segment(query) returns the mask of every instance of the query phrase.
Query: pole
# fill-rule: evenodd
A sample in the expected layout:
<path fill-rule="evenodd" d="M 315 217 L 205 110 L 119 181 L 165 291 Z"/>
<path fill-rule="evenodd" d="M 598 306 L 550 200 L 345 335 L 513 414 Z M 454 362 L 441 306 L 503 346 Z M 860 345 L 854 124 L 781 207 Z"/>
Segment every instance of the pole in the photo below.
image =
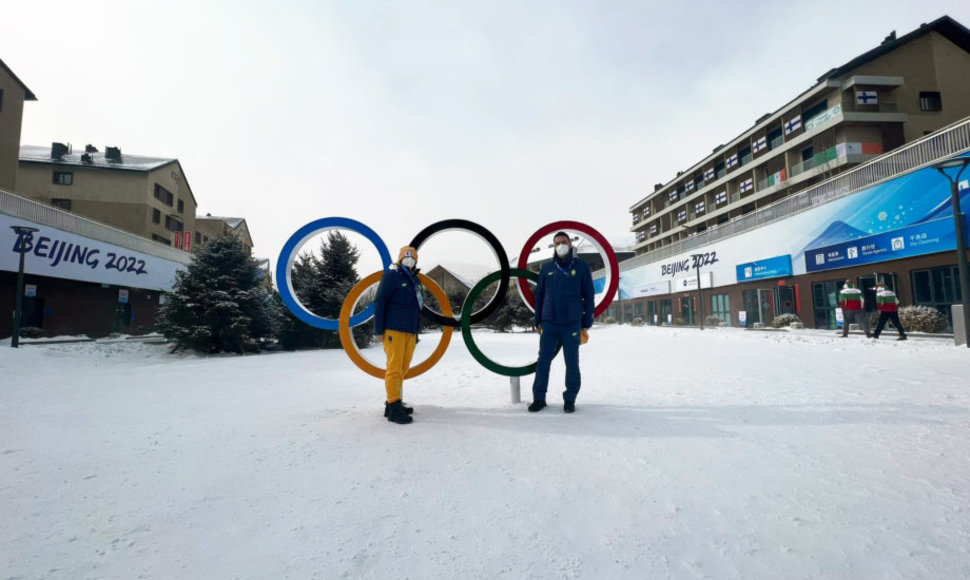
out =
<path fill-rule="evenodd" d="M 698 299 L 698 303 L 699 317 L 700 322 L 699 327 L 702 332 L 704 328 L 703 299 L 701 287 L 701 274 L 699 266 L 697 269 Z"/>
<path fill-rule="evenodd" d="M 958 272 L 961 294 L 961 300 L 965 337 L 965 346 L 970 349 L 970 278 L 966 255 L 966 237 L 965 218 L 961 206 L 959 190 L 959 180 L 963 172 L 970 163 L 970 159 L 963 157 L 940 163 L 933 166 L 951 183 L 951 197 L 953 209 L 957 256 Z M 944 169 L 959 167 L 954 179 Z"/>
<path fill-rule="evenodd" d="M 22 308 L 24 284 L 24 268 L 25 252 L 21 250 L 19 257 L 19 263 L 15 304 L 15 309 L 13 325 L 13 334 L 11 338 L 11 348 L 19 348 L 19 337 L 22 318 Z"/>
<path fill-rule="evenodd" d="M 970 349 L 970 275 L 968 275 L 968 267 L 966 255 L 966 235 L 965 218 L 961 208 L 959 196 L 959 173 L 956 180 L 951 181 L 951 192 L 955 222 L 955 231 L 957 238 L 957 251 L 958 273 L 960 281 L 962 311 L 964 326 L 966 347 Z"/>
<path fill-rule="evenodd" d="M 516 404 L 521 403 L 520 380 L 519 376 L 510 377 L 510 395 L 511 403 Z"/>

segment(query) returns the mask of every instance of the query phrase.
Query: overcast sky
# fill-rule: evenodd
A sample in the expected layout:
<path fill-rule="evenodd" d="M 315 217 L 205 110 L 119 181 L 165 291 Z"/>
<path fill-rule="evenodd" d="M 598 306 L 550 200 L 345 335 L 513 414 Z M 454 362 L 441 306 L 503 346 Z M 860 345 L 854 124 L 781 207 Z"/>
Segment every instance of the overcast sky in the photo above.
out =
<path fill-rule="evenodd" d="M 51 2 L 38 0 L 5 4 L 0 57 L 39 98 L 25 106 L 22 144 L 48 145 L 53 141 L 120 147 L 124 153 L 179 158 L 203 214 L 245 217 L 258 255 L 275 262 L 286 239 L 307 221 L 327 216 L 349 216 L 370 225 L 395 252 L 430 222 L 448 218 L 474 219 L 497 234 L 508 254 L 517 255 L 528 236 L 551 220 L 570 219 L 589 223 L 617 246 L 632 245 L 630 205 L 747 128 L 762 114 L 774 111 L 811 86 L 821 74 L 874 47 L 893 29 L 901 35 L 946 14 L 970 26 L 970 3 L 965 0 L 762 1 L 630 2 L 370 2 L 280 1 Z M 475 264 L 482 274 L 495 268 L 488 251 L 475 237 L 445 232 L 430 241 L 421 256 L 425 268 L 438 262 Z"/>

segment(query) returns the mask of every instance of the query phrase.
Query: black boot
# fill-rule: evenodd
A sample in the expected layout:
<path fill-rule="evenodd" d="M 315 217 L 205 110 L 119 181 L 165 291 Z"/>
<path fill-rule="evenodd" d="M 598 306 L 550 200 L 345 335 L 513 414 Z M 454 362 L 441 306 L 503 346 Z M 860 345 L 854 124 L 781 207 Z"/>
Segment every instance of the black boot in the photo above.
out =
<path fill-rule="evenodd" d="M 400 424 L 407 424 L 413 421 L 412 417 L 407 414 L 401 401 L 400 400 L 389 403 L 387 408 L 388 410 L 387 419 L 388 421 Z"/>
<path fill-rule="evenodd" d="M 575 410 L 575 401 L 565 400 L 564 403 L 564 412 L 567 413 L 573 413 Z"/>
<path fill-rule="evenodd" d="M 402 401 L 403 408 L 407 415 L 412 415 L 414 410 L 413 407 L 405 406 Z M 389 415 L 389 403 L 385 402 L 384 416 L 386 419 Z"/>
<path fill-rule="evenodd" d="M 546 408 L 546 403 L 544 399 L 536 399 L 529 405 L 528 410 L 530 412 L 536 412 L 541 411 L 545 406 Z"/>

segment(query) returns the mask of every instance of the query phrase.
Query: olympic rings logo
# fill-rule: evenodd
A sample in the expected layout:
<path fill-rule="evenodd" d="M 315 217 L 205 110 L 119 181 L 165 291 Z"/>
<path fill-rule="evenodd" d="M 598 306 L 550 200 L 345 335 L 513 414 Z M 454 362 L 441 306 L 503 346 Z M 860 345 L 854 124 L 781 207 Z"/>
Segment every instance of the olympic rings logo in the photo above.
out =
<path fill-rule="evenodd" d="M 284 245 L 277 262 L 276 276 L 283 304 L 301 321 L 316 328 L 338 331 L 342 346 L 350 358 L 360 369 L 377 378 L 383 379 L 385 371 L 366 360 L 352 337 L 351 328 L 367 322 L 374 316 L 374 305 L 370 304 L 356 315 L 352 315 L 364 293 L 378 283 L 393 261 L 385 243 L 371 228 L 356 220 L 340 217 L 328 217 L 310 222 L 295 232 Z M 502 305 L 513 276 L 518 279 L 517 289 L 524 302 L 530 310 L 535 310 L 535 297 L 527 281 L 538 281 L 538 274 L 527 269 L 527 261 L 533 247 L 542 237 L 561 230 L 583 233 L 604 259 L 607 269 L 606 291 L 594 307 L 594 317 L 600 316 L 609 306 L 617 292 L 619 281 L 619 266 L 614 250 L 598 231 L 581 222 L 564 220 L 554 222 L 540 228 L 528 238 L 519 255 L 517 267 L 510 267 L 507 255 L 497 237 L 481 225 L 465 219 L 450 219 L 434 223 L 420 231 L 408 245 L 418 249 L 432 236 L 448 230 L 465 230 L 483 239 L 491 248 L 499 263 L 499 270 L 491 273 L 475 284 L 466 297 L 459 317 L 455 317 L 445 291 L 433 280 L 420 272 L 418 278 L 439 303 L 442 313 L 437 313 L 425 303 L 421 312 L 424 317 L 442 325 L 442 334 L 438 345 L 427 359 L 410 368 L 404 378 L 411 378 L 424 373 L 440 361 L 449 345 L 454 328 L 460 328 L 465 345 L 476 361 L 497 374 L 514 377 L 530 374 L 535 371 L 536 363 L 515 367 L 501 365 L 488 358 L 475 344 L 470 327 L 485 319 Z M 375 246 L 382 263 L 382 270 L 366 276 L 352 288 L 344 300 L 340 314 L 336 320 L 322 317 L 310 312 L 298 299 L 293 287 L 291 273 L 293 263 L 303 245 L 316 235 L 333 229 L 344 229 L 359 233 Z M 485 289 L 498 280 L 498 290 L 480 310 L 472 312 L 472 306 Z"/>

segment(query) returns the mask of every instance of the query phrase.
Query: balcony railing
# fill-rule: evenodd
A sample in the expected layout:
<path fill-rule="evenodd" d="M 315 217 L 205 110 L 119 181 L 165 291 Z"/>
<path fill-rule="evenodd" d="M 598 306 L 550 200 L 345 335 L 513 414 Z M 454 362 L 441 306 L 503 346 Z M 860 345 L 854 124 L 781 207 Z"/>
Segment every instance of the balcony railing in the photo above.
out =
<path fill-rule="evenodd" d="M 622 266 L 629 268 L 651 263 L 704 246 L 791 215 L 805 211 L 903 174 L 925 167 L 937 161 L 970 151 L 970 117 L 869 162 L 851 169 L 826 181 L 794 194 L 767 207 L 715 226 L 692 238 L 675 242 L 625 261 Z M 735 194 L 731 194 L 732 203 L 737 201 Z"/>

